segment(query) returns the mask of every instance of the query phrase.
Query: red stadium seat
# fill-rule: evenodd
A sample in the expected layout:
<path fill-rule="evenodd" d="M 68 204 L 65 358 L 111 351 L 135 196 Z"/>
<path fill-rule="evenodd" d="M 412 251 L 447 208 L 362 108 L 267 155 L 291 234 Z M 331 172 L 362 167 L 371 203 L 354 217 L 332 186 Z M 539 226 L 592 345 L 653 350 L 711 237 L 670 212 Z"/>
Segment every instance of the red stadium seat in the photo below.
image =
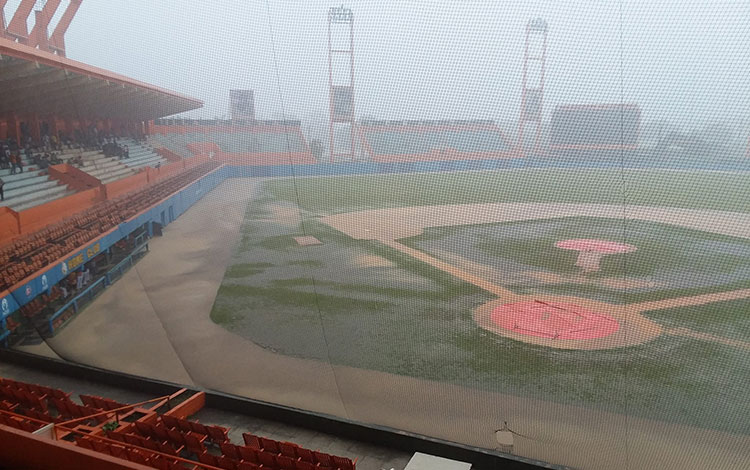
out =
<path fill-rule="evenodd" d="M 151 428 L 147 423 L 143 422 L 136 421 L 134 424 L 139 433 L 143 435 L 144 436 L 151 436 L 152 432 Z"/>
<path fill-rule="evenodd" d="M 199 462 L 216 467 L 218 467 L 218 461 L 216 457 L 206 452 L 204 452 L 200 454 L 199 453 L 198 458 Z"/>
<path fill-rule="evenodd" d="M 278 442 L 274 440 L 262 437 L 260 437 L 260 444 L 264 451 L 271 452 L 275 454 L 281 453 L 279 449 Z"/>
<path fill-rule="evenodd" d="M 299 460 L 295 462 L 295 470 L 316 470 L 318 469 L 317 465 L 304 461 Z"/>
<path fill-rule="evenodd" d="M 354 470 L 355 466 L 352 460 L 346 457 L 332 456 L 334 466 L 340 470 Z"/>
<path fill-rule="evenodd" d="M 259 459 L 260 463 L 267 467 L 273 468 L 277 466 L 276 461 L 276 454 L 271 453 L 262 451 L 257 454 Z"/>
<path fill-rule="evenodd" d="M 175 429 L 168 429 L 167 432 L 170 442 L 171 442 L 180 446 L 185 446 L 185 438 L 179 430 Z"/>
<path fill-rule="evenodd" d="M 240 460 L 241 458 L 239 451 L 237 446 L 229 442 L 220 443 L 220 447 L 222 454 L 233 459 Z"/>
<path fill-rule="evenodd" d="M 333 462 L 331 456 L 328 454 L 316 451 L 312 451 L 316 462 L 317 463 L 321 466 L 326 466 L 330 467 L 333 466 Z"/>
<path fill-rule="evenodd" d="M 237 449 L 240 455 L 242 460 L 257 464 L 261 462 L 258 457 L 259 450 L 244 446 L 238 446 Z"/>
<path fill-rule="evenodd" d="M 195 421 L 190 421 L 190 427 L 192 431 L 203 435 L 208 435 L 209 433 L 206 426 L 202 424 Z"/>
<path fill-rule="evenodd" d="M 238 470 L 257 470 L 260 468 L 257 464 L 243 461 L 238 464 Z"/>
<path fill-rule="evenodd" d="M 285 456 L 292 458 L 297 458 L 296 450 L 299 446 L 295 444 L 287 442 L 279 442 L 280 453 Z"/>
<path fill-rule="evenodd" d="M 161 418 L 162 422 L 169 428 L 178 428 L 178 426 L 177 419 L 173 417 L 166 415 L 162 415 Z"/>
<path fill-rule="evenodd" d="M 191 424 L 188 420 L 177 418 L 175 418 L 176 423 L 178 428 L 184 433 L 186 433 L 192 431 Z"/>
<path fill-rule="evenodd" d="M 228 441 L 228 430 L 223 427 L 214 425 L 210 425 L 205 427 L 206 428 L 210 437 L 212 441 L 217 443 L 224 442 Z"/>
<path fill-rule="evenodd" d="M 169 439 L 168 428 L 161 423 L 156 425 L 149 425 L 152 433 L 161 441 L 168 441 Z"/>
<path fill-rule="evenodd" d="M 294 470 L 295 464 L 294 466 L 295 459 L 282 455 L 278 455 L 276 458 L 276 462 L 279 468 L 286 470 Z"/>
<path fill-rule="evenodd" d="M 256 436 L 250 433 L 244 433 L 242 434 L 244 442 L 247 446 L 258 450 L 262 449 L 262 446 L 259 438 Z"/>
<path fill-rule="evenodd" d="M 217 459 L 218 466 L 223 469 L 230 470 L 236 470 L 237 468 L 237 461 L 234 460 L 225 456 L 218 456 Z"/>
<path fill-rule="evenodd" d="M 197 455 L 204 453 L 206 449 L 203 443 L 205 437 L 193 432 L 189 432 L 184 435 L 185 445 L 189 450 Z"/>

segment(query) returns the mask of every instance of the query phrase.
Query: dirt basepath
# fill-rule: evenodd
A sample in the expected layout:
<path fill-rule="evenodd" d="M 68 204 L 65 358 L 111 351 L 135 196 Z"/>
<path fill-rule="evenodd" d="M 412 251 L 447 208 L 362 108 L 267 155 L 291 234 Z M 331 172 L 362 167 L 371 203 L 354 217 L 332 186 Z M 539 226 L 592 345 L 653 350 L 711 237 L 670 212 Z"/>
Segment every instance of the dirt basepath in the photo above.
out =
<path fill-rule="evenodd" d="M 584 204 L 497 203 L 473 204 L 422 206 L 369 210 L 345 213 L 324 217 L 322 221 L 353 238 L 377 240 L 386 245 L 498 296 L 500 300 L 490 302 L 475 310 L 475 321 L 482 327 L 497 334 L 530 343 L 565 349 L 594 349 L 619 347 L 638 344 L 654 338 L 662 332 L 662 328 L 642 315 L 646 311 L 692 306 L 737 299 L 750 298 L 750 289 L 746 289 L 624 305 L 613 305 L 584 298 L 556 296 L 522 296 L 457 266 L 400 243 L 398 239 L 419 235 L 428 227 L 466 225 L 578 216 L 647 220 L 743 238 L 750 238 L 750 214 L 673 208 Z M 524 300 L 564 301 L 580 305 L 614 316 L 623 328 L 615 335 L 599 340 L 575 341 L 570 340 L 562 341 L 537 338 L 519 334 L 497 327 L 490 319 L 491 309 L 498 304 L 516 302 Z M 664 330 L 667 334 L 680 335 L 750 350 L 750 343 L 692 331 L 686 328 Z"/>

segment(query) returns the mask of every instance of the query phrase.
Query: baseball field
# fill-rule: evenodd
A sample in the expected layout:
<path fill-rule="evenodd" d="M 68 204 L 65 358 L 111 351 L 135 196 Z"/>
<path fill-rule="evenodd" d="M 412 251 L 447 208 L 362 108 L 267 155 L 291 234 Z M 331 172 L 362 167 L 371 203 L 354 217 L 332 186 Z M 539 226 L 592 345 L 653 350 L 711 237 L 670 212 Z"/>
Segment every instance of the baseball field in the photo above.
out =
<path fill-rule="evenodd" d="M 750 380 L 750 211 L 750 174 L 656 170 L 534 170 L 278 179 L 262 183 L 247 208 L 239 240 L 211 310 L 211 318 L 226 329 L 278 354 L 376 371 L 732 433 L 750 436 L 746 387 Z M 597 254 L 593 271 L 579 267 L 582 249 L 564 249 L 557 245 L 570 240 L 607 242 L 627 246 L 631 251 Z"/>
<path fill-rule="evenodd" d="M 230 178 L 211 191 L 149 243 L 150 252 L 47 344 L 60 357 L 104 368 L 194 385 L 577 468 L 742 469 L 750 456 L 750 403 L 747 399 L 750 366 L 750 174 L 702 171 L 549 168 L 508 170 L 289 178 Z"/>

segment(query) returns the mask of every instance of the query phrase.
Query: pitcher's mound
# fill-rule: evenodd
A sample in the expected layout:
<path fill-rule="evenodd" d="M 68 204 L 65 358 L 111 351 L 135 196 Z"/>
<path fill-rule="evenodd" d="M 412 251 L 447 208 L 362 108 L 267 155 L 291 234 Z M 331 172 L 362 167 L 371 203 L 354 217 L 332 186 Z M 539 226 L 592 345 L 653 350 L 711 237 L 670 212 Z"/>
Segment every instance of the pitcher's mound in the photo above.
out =
<path fill-rule="evenodd" d="M 545 338 L 567 340 L 580 340 L 602 338 L 610 335 L 619 329 L 619 323 L 613 317 L 591 311 L 577 305 L 568 303 L 551 303 L 540 301 L 527 301 L 500 305 L 492 310 L 491 321 L 501 328 L 512 331 L 519 334 Z"/>

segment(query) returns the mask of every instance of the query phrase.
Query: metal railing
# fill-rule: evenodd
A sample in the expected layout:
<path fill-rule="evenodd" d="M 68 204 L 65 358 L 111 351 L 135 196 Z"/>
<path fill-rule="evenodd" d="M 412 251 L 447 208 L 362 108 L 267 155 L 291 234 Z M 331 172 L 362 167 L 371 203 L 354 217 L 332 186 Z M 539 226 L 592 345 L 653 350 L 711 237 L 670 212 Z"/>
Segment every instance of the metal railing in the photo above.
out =
<path fill-rule="evenodd" d="M 51 316 L 48 320 L 48 328 L 50 337 L 54 335 L 54 321 L 61 316 L 72 307 L 75 315 L 79 312 L 80 304 L 90 302 L 99 292 L 115 282 L 121 276 L 135 263 L 134 257 L 148 250 L 148 243 L 144 242 L 139 245 L 126 257 L 109 270 L 106 274 L 93 283 L 66 303 Z M 98 286 L 103 288 L 97 291 Z"/>

